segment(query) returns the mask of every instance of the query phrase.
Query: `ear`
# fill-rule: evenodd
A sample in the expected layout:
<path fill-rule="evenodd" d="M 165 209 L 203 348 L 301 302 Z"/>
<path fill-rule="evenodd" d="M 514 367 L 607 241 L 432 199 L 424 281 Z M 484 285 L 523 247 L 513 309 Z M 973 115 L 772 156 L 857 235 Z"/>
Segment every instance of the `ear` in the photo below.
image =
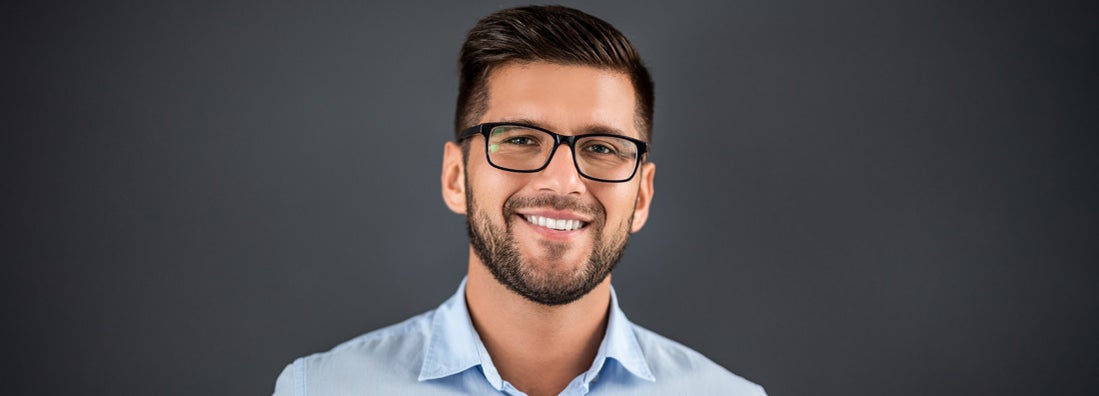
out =
<path fill-rule="evenodd" d="M 446 142 L 444 149 L 443 163 L 441 177 L 442 195 L 445 202 L 452 211 L 458 214 L 466 214 L 466 190 L 464 172 L 464 161 L 461 147 L 458 143 L 452 142 Z"/>
<path fill-rule="evenodd" d="M 651 202 L 654 194 L 654 188 L 655 164 L 651 162 L 645 162 L 639 171 L 640 184 L 636 201 L 633 218 L 631 232 L 636 233 L 642 228 L 647 219 Z"/>

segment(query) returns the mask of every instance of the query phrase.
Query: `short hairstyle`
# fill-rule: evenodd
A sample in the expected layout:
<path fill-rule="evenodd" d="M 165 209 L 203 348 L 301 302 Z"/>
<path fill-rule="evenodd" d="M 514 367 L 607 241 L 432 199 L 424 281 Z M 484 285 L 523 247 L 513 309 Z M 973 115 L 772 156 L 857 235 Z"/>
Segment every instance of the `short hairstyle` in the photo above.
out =
<path fill-rule="evenodd" d="M 487 78 L 494 68 L 510 63 L 543 62 L 565 65 L 589 66 L 621 72 L 629 76 L 636 94 L 636 126 L 644 141 L 651 141 L 654 95 L 652 79 L 638 52 L 627 38 L 611 24 L 576 9 L 560 6 L 527 6 L 502 10 L 482 18 L 469 32 L 459 54 L 459 88 L 455 119 L 455 135 L 476 124 L 486 110 L 488 95 Z"/>

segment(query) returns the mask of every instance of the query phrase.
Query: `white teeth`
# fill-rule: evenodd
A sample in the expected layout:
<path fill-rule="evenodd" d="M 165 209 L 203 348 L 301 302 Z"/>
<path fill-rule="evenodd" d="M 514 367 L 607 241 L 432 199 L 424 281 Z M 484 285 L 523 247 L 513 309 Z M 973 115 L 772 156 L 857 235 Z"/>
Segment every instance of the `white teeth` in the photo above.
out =
<path fill-rule="evenodd" d="M 533 215 L 529 215 L 525 217 L 528 222 L 536 225 L 553 229 L 566 231 L 579 229 L 584 226 L 584 223 L 579 220 L 574 220 L 554 219 Z"/>

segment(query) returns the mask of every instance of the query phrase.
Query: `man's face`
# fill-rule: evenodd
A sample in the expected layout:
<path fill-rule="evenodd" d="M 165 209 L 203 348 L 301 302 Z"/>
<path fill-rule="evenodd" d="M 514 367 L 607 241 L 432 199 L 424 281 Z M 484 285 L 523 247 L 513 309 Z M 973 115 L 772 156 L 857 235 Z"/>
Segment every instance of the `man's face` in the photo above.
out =
<path fill-rule="evenodd" d="M 482 135 L 472 138 L 465 173 L 465 206 L 472 245 L 478 257 L 501 283 L 532 301 L 548 305 L 567 304 L 585 295 L 605 279 L 624 250 L 629 232 L 638 230 L 644 222 L 651 193 L 653 164 L 645 164 L 628 183 L 604 183 L 583 178 L 576 170 L 570 147 L 559 145 L 548 167 L 538 173 L 514 173 L 493 168 L 486 159 Z M 481 122 L 509 121 L 535 125 L 565 135 L 612 131 L 634 138 L 641 138 L 635 126 L 636 100 L 632 85 L 626 74 L 582 66 L 566 66 L 543 63 L 505 65 L 494 70 L 488 78 L 488 102 Z"/>

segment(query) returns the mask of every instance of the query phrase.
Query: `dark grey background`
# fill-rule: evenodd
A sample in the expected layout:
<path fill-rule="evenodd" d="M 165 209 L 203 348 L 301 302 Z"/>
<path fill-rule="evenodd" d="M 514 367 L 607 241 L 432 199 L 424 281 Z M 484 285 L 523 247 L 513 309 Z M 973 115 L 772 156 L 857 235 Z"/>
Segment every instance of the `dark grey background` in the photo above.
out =
<path fill-rule="evenodd" d="M 627 32 L 648 61 L 657 84 L 654 160 L 658 166 L 653 214 L 613 276 L 624 308 L 634 321 L 688 345 L 777 395 L 1094 394 L 1099 390 L 1099 248 L 1097 15 L 1093 2 L 974 5 L 952 2 L 786 2 L 664 3 L 614 1 L 580 6 Z M 464 34 L 480 16 L 513 3 L 500 1 L 376 4 L 366 2 L 225 2 L 204 5 L 85 2 L 0 5 L 3 37 L 3 281 L 4 394 L 268 394 L 280 369 L 297 356 L 323 351 L 346 339 L 433 308 L 453 292 L 466 269 L 464 220 L 443 207 L 438 184 L 443 142 L 450 137 L 456 82 L 455 58 Z"/>

